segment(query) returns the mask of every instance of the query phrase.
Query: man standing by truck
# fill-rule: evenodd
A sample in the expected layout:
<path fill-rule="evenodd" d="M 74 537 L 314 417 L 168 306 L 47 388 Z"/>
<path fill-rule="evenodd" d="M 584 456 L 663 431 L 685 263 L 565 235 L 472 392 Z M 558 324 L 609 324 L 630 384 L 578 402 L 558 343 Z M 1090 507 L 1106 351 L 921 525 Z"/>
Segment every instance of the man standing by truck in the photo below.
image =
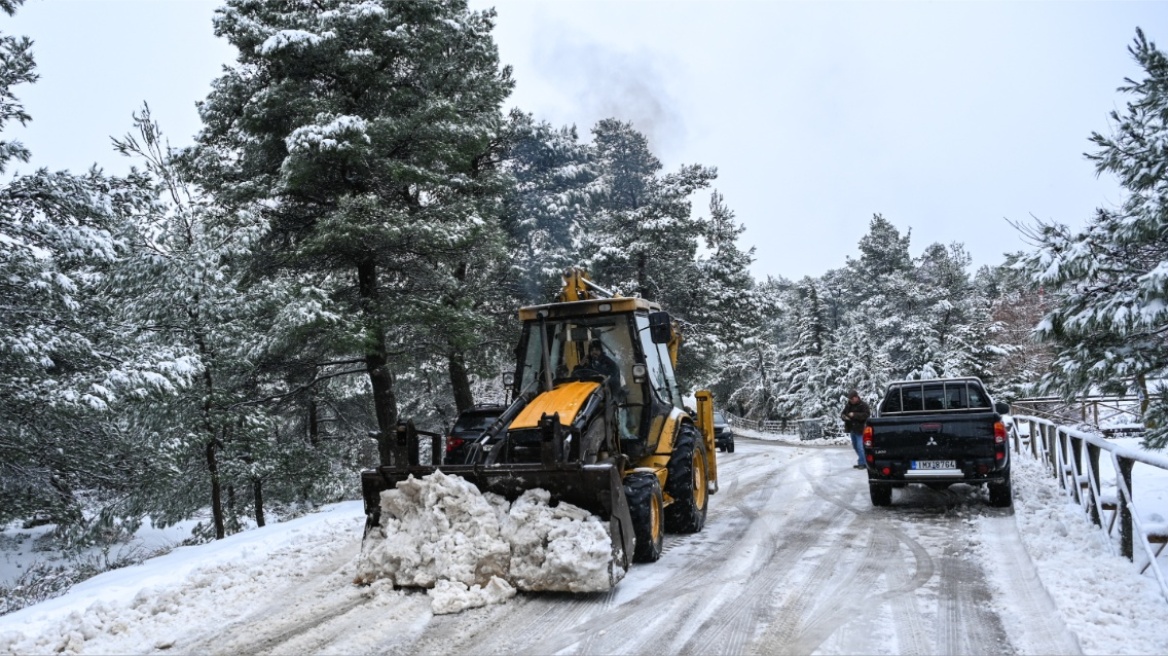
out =
<path fill-rule="evenodd" d="M 869 407 L 860 397 L 857 390 L 853 389 L 848 392 L 848 399 L 841 413 L 841 418 L 844 422 L 845 431 L 850 435 L 853 448 L 857 455 L 857 463 L 853 468 L 860 469 L 865 469 L 863 445 L 863 432 L 870 413 Z"/>

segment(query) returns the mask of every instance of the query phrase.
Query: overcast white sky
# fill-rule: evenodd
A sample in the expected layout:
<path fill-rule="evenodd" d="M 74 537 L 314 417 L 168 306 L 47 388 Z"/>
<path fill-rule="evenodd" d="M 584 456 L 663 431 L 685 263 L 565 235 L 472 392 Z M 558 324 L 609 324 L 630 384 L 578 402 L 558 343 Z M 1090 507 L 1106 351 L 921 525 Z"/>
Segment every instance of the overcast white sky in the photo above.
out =
<path fill-rule="evenodd" d="M 1096 207 L 1116 205 L 1122 197 L 1113 179 L 1098 179 L 1085 157 L 1091 131 L 1109 132 L 1108 113 L 1127 101 L 1114 89 L 1139 71 L 1127 51 L 1138 25 L 1156 42 L 1168 44 L 1168 4 L 1156 2 L 816 2 L 665 0 L 471 0 L 474 8 L 498 8 L 497 38 L 503 62 L 514 66 L 517 87 L 510 103 L 556 125 L 575 124 L 586 139 L 593 123 L 609 115 L 631 121 L 646 134 L 669 171 L 686 162 L 718 167 L 717 188 L 747 228 L 743 241 L 758 248 L 755 276 L 815 277 L 853 257 L 874 213 L 881 213 L 902 231 L 911 230 L 914 256 L 932 242 L 963 242 L 977 265 L 999 263 L 1004 252 L 1029 248 L 1006 220 L 1044 219 L 1080 226 Z M 212 35 L 211 18 L 221 0 L 29 0 L 14 18 L 0 17 L 0 31 L 33 37 L 42 80 L 16 90 L 34 119 L 28 128 L 8 131 L 34 151 L 32 166 L 81 170 L 96 162 L 112 173 L 126 168 L 109 147 L 109 137 L 129 131 L 132 113 L 146 100 L 174 146 L 187 145 L 200 126 L 194 105 L 234 52 Z M 694 203 L 703 212 L 709 197 L 703 194 Z"/>

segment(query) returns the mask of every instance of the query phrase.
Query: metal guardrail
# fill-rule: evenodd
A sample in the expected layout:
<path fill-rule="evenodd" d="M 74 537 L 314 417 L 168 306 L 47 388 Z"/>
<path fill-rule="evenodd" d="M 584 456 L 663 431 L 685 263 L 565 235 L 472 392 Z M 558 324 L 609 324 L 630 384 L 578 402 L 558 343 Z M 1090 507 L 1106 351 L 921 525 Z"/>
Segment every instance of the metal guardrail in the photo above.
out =
<path fill-rule="evenodd" d="M 1076 422 L 1096 427 L 1106 436 L 1139 436 L 1143 431 L 1139 398 L 1134 396 L 1116 396 L 1090 395 L 1067 401 L 1061 397 L 1052 396 L 1044 397 L 1030 397 L 1016 400 L 1010 404 L 1016 413 L 1046 419 L 1058 424 L 1066 424 Z"/>
<path fill-rule="evenodd" d="M 1158 556 L 1168 542 L 1168 532 L 1161 530 L 1146 530 L 1135 508 L 1132 472 L 1136 463 L 1168 471 L 1168 457 L 1152 454 L 1109 442 L 1105 437 L 1060 425 L 1046 418 L 1015 414 L 1011 428 L 1011 440 L 1016 454 L 1024 449 L 1036 459 L 1046 463 L 1050 472 L 1059 480 L 1060 487 L 1081 506 L 1094 524 L 1106 533 L 1110 547 L 1115 549 L 1114 527 L 1119 524 L 1118 542 L 1121 555 L 1134 562 L 1137 543 L 1146 558 L 1139 572 L 1151 569 L 1159 585 L 1163 597 L 1168 601 L 1168 583 L 1158 561 Z M 1116 495 L 1105 495 L 1102 490 L 1100 471 L 1100 457 L 1106 451 L 1115 476 Z M 1025 436 L 1019 429 L 1020 422 L 1027 425 Z"/>

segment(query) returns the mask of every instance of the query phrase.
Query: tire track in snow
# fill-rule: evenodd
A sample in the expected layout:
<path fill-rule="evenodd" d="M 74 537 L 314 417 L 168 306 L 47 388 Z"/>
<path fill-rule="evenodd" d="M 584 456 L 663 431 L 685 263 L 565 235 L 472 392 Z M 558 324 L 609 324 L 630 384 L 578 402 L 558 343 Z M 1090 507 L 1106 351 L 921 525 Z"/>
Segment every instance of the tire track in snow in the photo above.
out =
<path fill-rule="evenodd" d="M 842 479 L 828 477 L 819 472 L 813 473 L 801 466 L 800 472 L 808 481 L 817 495 L 843 512 L 851 513 L 873 532 L 890 536 L 881 540 L 874 537 L 868 544 L 867 558 L 860 561 L 858 568 L 868 569 L 871 575 L 862 575 L 862 582 L 869 587 L 855 587 L 844 583 L 825 595 L 822 605 L 831 610 L 806 621 L 801 627 L 789 617 L 781 617 L 779 631 L 769 630 L 760 641 L 761 653 L 809 653 L 815 650 L 840 627 L 871 615 L 876 610 L 873 598 L 891 598 L 911 592 L 922 586 L 934 575 L 934 565 L 927 551 L 918 543 L 900 530 L 871 522 L 869 516 L 838 495 L 840 491 L 828 489 L 827 482 L 840 480 L 845 485 L 854 485 Z M 903 561 L 898 544 L 903 544 L 909 549 L 916 564 L 916 571 L 904 584 L 872 595 L 872 588 L 881 572 Z M 834 570 L 830 554 L 820 559 L 816 569 L 822 573 L 813 578 L 826 580 Z M 801 603 L 784 610 L 788 615 L 796 608 L 804 611 L 808 603 Z M 841 492 L 853 499 L 858 495 L 845 489 Z M 834 536 L 824 535 L 822 540 L 833 540 Z M 836 549 L 846 549 L 846 541 L 842 547 L 837 543 Z M 864 565 L 866 559 L 872 564 L 869 568 Z"/>
<path fill-rule="evenodd" d="M 985 576 L 978 565 L 962 558 L 947 557 L 940 559 L 940 580 L 937 647 L 937 652 L 957 655 L 1009 653 L 1011 646 L 999 619 L 989 611 L 990 594 L 985 584 Z"/>
<path fill-rule="evenodd" d="M 978 524 L 980 540 L 979 551 L 980 559 L 992 573 L 990 585 L 998 590 L 995 598 L 1008 597 L 1018 612 L 1003 618 L 1019 652 L 1023 653 L 1079 655 L 1083 653 L 1077 637 L 1063 621 L 1062 614 L 1039 577 L 1037 569 L 1022 542 L 1015 516 L 1012 512 L 1001 516 L 987 515 L 980 518 Z"/>
<path fill-rule="evenodd" d="M 751 536 L 762 530 L 771 534 L 782 533 L 784 526 L 759 526 L 757 506 L 767 506 L 773 497 L 783 498 L 783 489 L 799 482 L 786 478 L 773 479 L 781 473 L 772 464 L 736 474 L 722 492 L 713 497 L 707 531 L 692 535 L 668 536 L 675 549 L 672 559 L 689 558 L 696 564 L 678 571 L 649 564 L 634 565 L 630 575 L 636 588 L 642 588 L 648 583 L 649 592 L 626 600 L 619 585 L 614 592 L 616 599 L 611 608 L 549 640 L 545 639 L 535 644 L 521 638 L 510 621 L 505 631 L 512 639 L 491 646 L 485 651 L 514 653 L 526 650 L 541 654 L 569 651 L 575 653 L 623 653 L 661 650 L 660 635 L 675 635 L 668 651 L 696 651 L 692 643 L 713 644 L 701 637 L 712 618 L 721 618 L 726 610 L 742 606 L 741 597 L 715 592 L 730 587 L 755 589 L 758 581 L 757 571 L 766 571 L 767 564 L 776 557 L 773 546 L 752 558 L 750 573 L 735 574 L 732 568 L 740 568 L 733 559 L 721 558 L 724 553 L 740 553 L 738 546 L 744 542 L 774 545 L 775 539 L 758 540 Z M 541 635 L 546 635 L 546 626 L 565 627 L 557 618 L 548 617 Z M 705 540 L 710 540 L 705 554 L 699 553 Z M 712 537 L 711 525 L 718 528 L 716 539 Z M 816 542 L 809 537 L 807 547 Z M 762 586 L 769 596 L 769 586 Z M 726 649 L 724 644 L 714 651 Z"/>

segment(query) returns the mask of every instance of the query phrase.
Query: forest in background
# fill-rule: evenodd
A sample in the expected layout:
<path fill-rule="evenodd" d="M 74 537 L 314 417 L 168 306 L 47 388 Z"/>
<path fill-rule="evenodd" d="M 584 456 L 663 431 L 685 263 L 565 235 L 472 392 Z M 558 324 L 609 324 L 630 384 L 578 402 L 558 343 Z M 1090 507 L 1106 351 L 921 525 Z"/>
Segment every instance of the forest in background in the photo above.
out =
<path fill-rule="evenodd" d="M 1055 223 L 1019 224 L 1035 248 L 974 272 L 962 244 L 929 244 L 914 258 L 909 237 L 879 214 L 856 239 L 860 255 L 817 278 L 754 280 L 748 268 L 758 253 L 739 244 L 744 228 L 716 186 L 717 168 L 696 163 L 667 172 L 638 128 L 616 116 L 596 123 L 585 140 L 573 126 L 553 126 L 519 110 L 502 110 L 514 82 L 492 42 L 493 12 L 471 12 L 462 0 L 430 2 L 323 0 L 312 7 L 278 0 L 228 0 L 216 16 L 215 31 L 239 52 L 198 108 L 204 125 L 191 147 L 171 150 L 146 106 L 127 119 L 129 130 L 114 146 L 137 164 L 128 176 L 38 170 L 0 185 L 0 521 L 56 524 L 55 538 L 78 547 L 118 540 L 148 520 L 161 527 L 210 512 L 191 540 L 205 541 L 358 493 L 357 471 L 384 457 L 395 423 L 409 417 L 420 427 L 443 430 L 463 408 L 502 397 L 501 373 L 512 368 L 517 307 L 551 301 L 566 267 L 582 266 L 607 289 L 656 300 L 679 322 L 684 338 L 679 373 L 685 389 L 711 388 L 718 404 L 748 418 L 835 420 L 845 390 L 856 387 L 872 401 L 890 379 L 977 374 L 1003 401 L 1036 393 L 1137 392 L 1145 401 L 1149 446 L 1163 447 L 1168 394 L 1159 383 L 1167 366 L 1168 236 L 1166 232 L 1168 69 L 1164 55 L 1139 30 L 1129 50 L 1147 75 L 1120 88 L 1131 100 L 1112 114 L 1114 135 L 1090 134 L 1097 171 L 1119 177 L 1128 195 L 1120 209 L 1098 211 L 1081 231 Z M 31 120 L 19 101 L 19 88 L 38 79 L 28 38 L 4 34 L 0 36 L 0 128 Z M 0 140 L 0 173 L 30 157 L 20 142 Z M 24 0 L 0 0 L 0 10 L 12 15 Z M 773 222 L 807 220 L 776 213 Z"/>

